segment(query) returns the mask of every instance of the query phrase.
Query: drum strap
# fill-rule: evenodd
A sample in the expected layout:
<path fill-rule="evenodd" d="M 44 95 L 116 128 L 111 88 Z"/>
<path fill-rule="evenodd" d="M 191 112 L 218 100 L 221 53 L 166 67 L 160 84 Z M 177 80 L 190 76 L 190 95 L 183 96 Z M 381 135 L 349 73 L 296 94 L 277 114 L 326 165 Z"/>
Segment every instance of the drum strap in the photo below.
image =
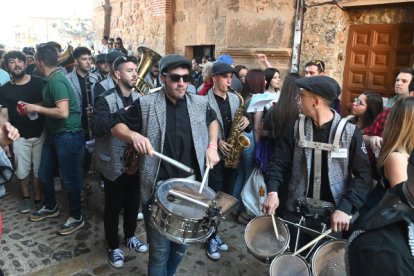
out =
<path fill-rule="evenodd" d="M 322 151 L 335 151 L 339 150 L 339 144 L 342 133 L 345 126 L 349 118 L 342 118 L 339 123 L 337 129 L 335 133 L 334 139 L 332 144 L 316 142 L 312 141 L 305 140 L 305 122 L 306 116 L 301 116 L 299 122 L 299 146 L 305 148 L 310 148 L 314 149 L 314 165 L 313 188 L 313 199 L 320 199 L 321 183 L 322 174 L 321 176 L 322 158 Z"/>

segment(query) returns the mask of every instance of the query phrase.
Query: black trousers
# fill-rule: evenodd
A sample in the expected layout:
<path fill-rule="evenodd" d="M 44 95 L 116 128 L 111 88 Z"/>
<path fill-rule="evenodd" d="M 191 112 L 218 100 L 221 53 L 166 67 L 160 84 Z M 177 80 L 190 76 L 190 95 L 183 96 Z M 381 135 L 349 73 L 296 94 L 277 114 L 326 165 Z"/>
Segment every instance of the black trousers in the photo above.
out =
<path fill-rule="evenodd" d="M 125 239 L 133 237 L 137 226 L 137 217 L 139 205 L 139 190 L 140 188 L 138 174 L 139 173 L 132 175 L 123 174 L 114 181 L 110 181 L 104 177 L 102 177 L 104 184 L 105 198 L 104 221 L 105 237 L 111 250 L 119 248 L 119 239 L 118 232 L 119 214 L 122 209 L 124 209 L 124 220 L 123 227 Z"/>
<path fill-rule="evenodd" d="M 216 192 L 221 191 L 226 193 L 230 195 L 232 195 L 233 191 L 236 174 L 236 169 L 227 168 L 224 166 L 224 162 L 225 161 L 221 160 L 220 161 L 209 173 L 208 186 Z"/>

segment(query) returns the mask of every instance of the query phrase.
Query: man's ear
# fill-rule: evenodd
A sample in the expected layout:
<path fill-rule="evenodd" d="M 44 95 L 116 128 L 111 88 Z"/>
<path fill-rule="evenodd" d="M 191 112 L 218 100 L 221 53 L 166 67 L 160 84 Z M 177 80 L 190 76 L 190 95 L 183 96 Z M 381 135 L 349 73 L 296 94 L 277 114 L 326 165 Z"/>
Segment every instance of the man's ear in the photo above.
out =
<path fill-rule="evenodd" d="M 121 77 L 121 75 L 119 71 L 114 71 L 114 75 L 116 79 L 120 79 Z"/>

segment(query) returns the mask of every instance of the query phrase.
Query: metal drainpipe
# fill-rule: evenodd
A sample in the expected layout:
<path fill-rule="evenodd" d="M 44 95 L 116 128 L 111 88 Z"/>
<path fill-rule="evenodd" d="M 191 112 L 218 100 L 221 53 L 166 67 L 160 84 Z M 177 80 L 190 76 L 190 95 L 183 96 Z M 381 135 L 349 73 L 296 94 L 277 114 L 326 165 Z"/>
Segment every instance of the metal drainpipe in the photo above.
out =
<path fill-rule="evenodd" d="M 303 26 L 304 4 L 304 0 L 297 0 L 296 3 L 295 27 L 293 46 L 292 60 L 291 64 L 291 72 L 294 73 L 298 73 L 299 71 L 300 56 L 301 48 L 302 32 Z"/>

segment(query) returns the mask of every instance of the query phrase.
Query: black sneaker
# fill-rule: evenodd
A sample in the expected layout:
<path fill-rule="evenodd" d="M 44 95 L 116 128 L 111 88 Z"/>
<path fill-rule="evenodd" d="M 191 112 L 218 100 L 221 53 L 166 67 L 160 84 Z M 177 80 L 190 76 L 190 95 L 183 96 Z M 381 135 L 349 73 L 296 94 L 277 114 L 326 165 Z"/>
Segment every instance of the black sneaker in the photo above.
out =
<path fill-rule="evenodd" d="M 33 212 L 32 213 L 29 217 L 29 220 L 32 221 L 38 221 L 46 219 L 46 218 L 57 217 L 60 213 L 58 209 L 57 205 L 51 210 L 47 209 L 46 206 L 42 206 L 40 209 Z"/>
<path fill-rule="evenodd" d="M 82 215 L 81 218 L 78 220 L 74 219 L 73 217 L 69 217 L 65 224 L 58 230 L 58 233 L 61 235 L 66 235 L 70 234 L 84 226 L 84 220 Z"/>

